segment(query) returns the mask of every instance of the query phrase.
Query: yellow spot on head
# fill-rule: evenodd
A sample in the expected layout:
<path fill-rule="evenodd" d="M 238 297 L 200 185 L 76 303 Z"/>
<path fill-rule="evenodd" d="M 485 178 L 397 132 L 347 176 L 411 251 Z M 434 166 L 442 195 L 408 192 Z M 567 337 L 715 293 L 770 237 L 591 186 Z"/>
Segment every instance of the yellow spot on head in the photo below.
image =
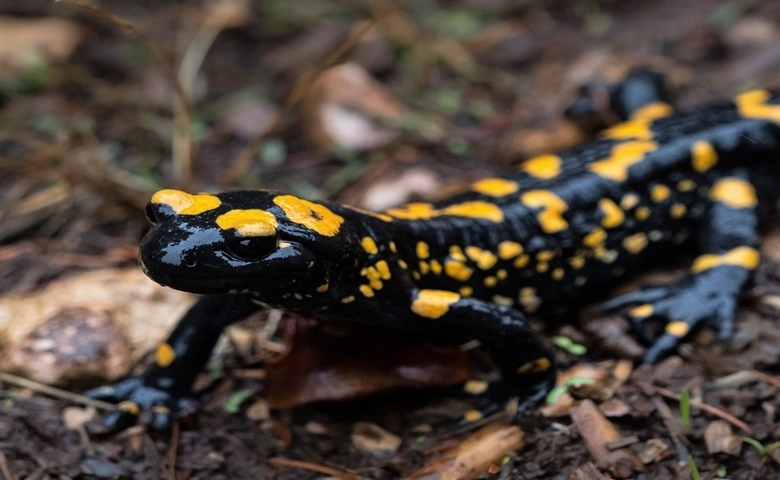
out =
<path fill-rule="evenodd" d="M 531 208 L 542 208 L 537 217 L 542 230 L 548 233 L 555 233 L 567 228 L 568 224 L 563 217 L 563 213 L 569 208 L 566 202 L 552 192 L 547 190 L 531 190 L 522 194 L 520 199 L 523 204 Z"/>
<path fill-rule="evenodd" d="M 604 228 L 615 228 L 621 225 L 624 220 L 624 213 L 620 207 L 615 202 L 607 198 L 599 200 L 599 208 L 602 212 L 604 216 L 602 219 L 601 223 Z"/>
<path fill-rule="evenodd" d="M 561 158 L 556 155 L 542 155 L 530 159 L 523 163 L 520 168 L 523 171 L 537 178 L 544 179 L 550 179 L 555 177 L 560 174 L 561 166 Z"/>
<path fill-rule="evenodd" d="M 607 157 L 592 163 L 588 166 L 588 170 L 600 176 L 616 182 L 624 182 L 628 177 L 628 169 L 633 165 L 643 160 L 646 154 L 653 151 L 657 148 L 657 142 L 646 140 L 638 140 L 636 141 L 628 141 L 616 144 L 612 149 L 611 154 Z"/>
<path fill-rule="evenodd" d="M 692 166 L 696 172 L 703 173 L 709 170 L 717 164 L 718 160 L 717 153 L 711 143 L 704 141 L 697 141 L 692 146 L 691 150 Z"/>
<path fill-rule="evenodd" d="M 470 201 L 457 204 L 451 205 L 444 208 L 441 212 L 442 214 L 488 220 L 492 222 L 499 223 L 504 220 L 504 216 L 503 212 L 497 205 L 483 201 Z"/>
<path fill-rule="evenodd" d="M 427 243 L 422 241 L 418 241 L 416 245 L 416 253 L 419 259 L 427 259 L 429 256 L 429 247 Z"/>
<path fill-rule="evenodd" d="M 158 345 L 155 354 L 155 360 L 158 366 L 163 367 L 167 367 L 171 365 L 176 358 L 176 354 L 172 346 L 167 343 L 162 343 Z"/>
<path fill-rule="evenodd" d="M 689 325 L 682 321 L 672 321 L 667 324 L 665 328 L 665 332 L 678 338 L 682 338 L 686 336 L 690 328 Z"/>
<path fill-rule="evenodd" d="M 498 246 L 498 257 L 504 260 L 508 260 L 513 258 L 523 253 L 523 247 L 519 243 L 512 241 L 502 241 Z"/>
<path fill-rule="evenodd" d="M 227 212 L 217 217 L 216 222 L 219 227 L 224 230 L 235 229 L 237 234 L 246 237 L 251 237 L 274 236 L 277 232 L 277 220 L 274 215 L 266 211 L 258 209 L 246 209 L 248 210 L 235 209 Z"/>
<path fill-rule="evenodd" d="M 632 114 L 631 119 L 638 119 L 650 121 L 669 116 L 674 112 L 673 107 L 667 103 L 664 102 L 656 101 L 643 106 Z"/>
<path fill-rule="evenodd" d="M 655 202 L 661 202 L 665 200 L 669 197 L 671 192 L 669 188 L 665 185 L 661 184 L 655 184 L 651 189 L 651 199 Z"/>
<path fill-rule="evenodd" d="M 757 250 L 754 248 L 744 246 L 737 247 L 721 255 L 715 254 L 707 254 L 701 255 L 695 259 L 691 268 L 692 272 L 697 273 L 721 265 L 726 265 L 739 266 L 749 270 L 755 269 L 758 265 L 760 256 Z"/>
<path fill-rule="evenodd" d="M 221 201 L 218 197 L 208 194 L 198 194 L 194 195 L 177 190 L 169 189 L 164 189 L 155 193 L 151 199 L 151 203 L 169 205 L 177 214 L 184 215 L 197 215 L 204 212 L 215 209 L 221 205 Z"/>
<path fill-rule="evenodd" d="M 460 281 L 466 281 L 470 278 L 473 273 L 473 270 L 462 263 L 451 259 L 447 259 L 444 264 L 444 270 L 446 274 L 450 277 Z"/>
<path fill-rule="evenodd" d="M 622 245 L 628 252 L 632 254 L 636 254 L 640 252 L 646 248 L 648 241 L 647 237 L 644 233 L 640 232 L 629 236 L 623 239 Z"/>
<path fill-rule="evenodd" d="M 514 193 L 520 188 L 517 183 L 510 180 L 499 178 L 486 178 L 476 182 L 471 186 L 472 190 L 487 196 L 500 197 Z"/>
<path fill-rule="evenodd" d="M 374 254 L 378 253 L 378 248 L 373 238 L 367 236 L 362 238 L 361 244 L 365 252 L 369 254 Z"/>
<path fill-rule="evenodd" d="M 650 140 L 653 135 L 650 127 L 653 120 L 670 115 L 673 111 L 671 106 L 662 102 L 654 102 L 644 106 L 633 113 L 630 121 L 624 122 L 616 125 L 608 129 L 604 132 L 603 136 L 607 138 L 620 139 L 627 139 Z"/>
<path fill-rule="evenodd" d="M 750 183 L 740 178 L 728 177 L 717 181 L 710 192 L 710 197 L 714 200 L 724 204 L 732 208 L 741 208 L 754 207 L 757 203 L 756 191 Z"/>
<path fill-rule="evenodd" d="M 489 251 L 473 246 L 467 246 L 465 250 L 466 255 L 473 261 L 474 261 L 481 270 L 487 270 L 493 267 L 497 261 L 496 255 Z"/>
<path fill-rule="evenodd" d="M 331 237 L 338 233 L 343 222 L 344 218 L 331 211 L 330 209 L 323 205 L 305 200 L 291 195 L 279 195 L 274 198 L 273 202 L 280 207 L 291 222 L 304 226 L 324 236 Z"/>
<path fill-rule="evenodd" d="M 461 298 L 459 294 L 454 292 L 439 290 L 422 289 L 418 292 L 417 297 L 412 301 L 411 310 L 418 315 L 426 318 L 435 319 L 439 318 L 448 312 L 450 306 L 456 302 Z"/>

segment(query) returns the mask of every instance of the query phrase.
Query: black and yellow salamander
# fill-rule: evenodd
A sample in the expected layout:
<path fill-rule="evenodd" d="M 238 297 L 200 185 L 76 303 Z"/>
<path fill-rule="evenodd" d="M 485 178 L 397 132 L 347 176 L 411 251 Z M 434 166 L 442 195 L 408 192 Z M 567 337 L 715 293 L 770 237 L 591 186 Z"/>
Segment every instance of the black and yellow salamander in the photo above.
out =
<path fill-rule="evenodd" d="M 270 191 L 237 191 L 215 194 L 190 194 L 170 189 L 155 193 L 146 211 L 153 226 L 141 245 L 140 266 L 153 280 L 173 288 L 206 295 L 179 322 L 167 341 L 156 349 L 156 363 L 145 374 L 90 391 L 90 395 L 122 403 L 106 422 L 117 427 L 140 410 L 152 411 L 152 425 L 165 426 L 172 416 L 193 408 L 191 386 L 224 328 L 265 304 L 327 321 L 361 322 L 382 329 L 406 330 L 412 337 L 456 344 L 475 339 L 489 351 L 503 378 L 493 383 L 470 382 L 466 390 L 498 400 L 517 399 L 514 416 L 540 401 L 556 381 L 551 349 L 528 326 L 525 315 L 574 306 L 598 294 L 617 279 L 673 255 L 684 242 L 698 249 L 687 276 L 670 285 L 654 286 L 606 302 L 607 310 L 622 310 L 637 326 L 651 318 L 666 325 L 647 350 L 645 361 L 654 362 L 670 352 L 693 329 L 709 326 L 725 338 L 731 336 L 737 299 L 759 261 L 757 230 L 760 208 L 776 196 L 780 156 L 780 91 L 756 90 L 745 92 L 728 102 L 674 114 L 656 74 L 638 70 L 610 91 L 612 106 L 627 119 L 603 131 L 597 139 L 567 151 L 528 159 L 509 175 L 476 181 L 468 191 L 434 203 L 413 203 L 377 213 Z"/>

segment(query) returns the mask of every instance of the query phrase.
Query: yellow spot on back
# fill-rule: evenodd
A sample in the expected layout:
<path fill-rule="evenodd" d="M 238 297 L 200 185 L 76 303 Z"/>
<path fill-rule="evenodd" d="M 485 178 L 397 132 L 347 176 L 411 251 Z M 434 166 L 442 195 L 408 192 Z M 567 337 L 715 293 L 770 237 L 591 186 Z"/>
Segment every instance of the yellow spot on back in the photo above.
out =
<path fill-rule="evenodd" d="M 360 291 L 365 297 L 370 298 L 375 296 L 374 292 L 372 288 L 368 285 L 363 284 L 365 285 L 360 285 L 359 288 Z"/>
<path fill-rule="evenodd" d="M 396 242 L 390 241 L 388 244 L 389 248 L 391 252 L 397 252 L 397 247 L 395 243 Z"/>
<path fill-rule="evenodd" d="M 172 346 L 167 343 L 162 343 L 158 345 L 155 354 L 155 359 L 158 366 L 163 367 L 167 367 L 171 365 L 176 358 L 176 354 Z"/>
<path fill-rule="evenodd" d="M 547 371 L 552 365 L 551 360 L 545 357 L 541 357 L 529 362 L 524 364 L 517 368 L 517 373 L 523 374 L 534 373 L 538 373 Z"/>
<path fill-rule="evenodd" d="M 674 112 L 673 107 L 667 103 L 658 101 L 648 104 L 635 111 L 630 118 L 635 119 L 650 121 L 669 116 Z"/>
<path fill-rule="evenodd" d="M 296 197 L 292 195 L 279 195 L 274 198 L 273 202 L 280 207 L 291 222 L 304 226 L 324 236 L 331 237 L 338 233 L 343 222 L 344 218 L 330 210 L 326 206 Z"/>
<path fill-rule="evenodd" d="M 494 287 L 497 283 L 497 278 L 493 276 L 488 276 L 483 280 L 483 284 L 487 287 L 490 288 Z"/>
<path fill-rule="evenodd" d="M 623 239 L 622 245 L 628 252 L 632 254 L 636 254 L 642 251 L 647 246 L 648 242 L 647 236 L 641 232 L 628 236 Z"/>
<path fill-rule="evenodd" d="M 388 262 L 384 260 L 379 260 L 375 266 L 380 278 L 384 280 L 387 280 L 391 278 L 391 274 Z"/>
<path fill-rule="evenodd" d="M 429 264 L 425 261 L 419 261 L 418 266 L 418 268 L 421 274 L 425 275 L 429 272 L 430 268 Z"/>
<path fill-rule="evenodd" d="M 646 154 L 653 151 L 657 148 L 657 142 L 646 140 L 637 140 L 619 143 L 614 146 L 610 155 L 589 165 L 588 170 L 600 176 L 616 182 L 624 182 L 628 177 L 628 169 L 633 165 L 643 160 Z"/>
<path fill-rule="evenodd" d="M 473 288 L 469 286 L 464 286 L 459 289 L 460 294 L 464 297 L 468 297 L 472 295 L 473 293 Z"/>
<path fill-rule="evenodd" d="M 467 256 L 473 261 L 474 261 L 481 270 L 487 270 L 493 267 L 497 261 L 496 255 L 489 251 L 473 246 L 467 246 L 465 250 Z"/>
<path fill-rule="evenodd" d="M 714 200 L 722 203 L 732 208 L 739 208 L 754 207 L 757 203 L 757 199 L 754 187 L 748 182 L 742 179 L 733 177 L 727 177 L 716 182 L 710 193 L 710 197 Z"/>
<path fill-rule="evenodd" d="M 481 420 L 483 418 L 483 414 L 478 410 L 474 409 L 467 410 L 464 414 L 463 418 L 466 422 L 471 423 Z"/>
<path fill-rule="evenodd" d="M 443 268 L 441 264 L 438 260 L 432 259 L 429 263 L 431 272 L 437 275 L 441 274 Z"/>
<path fill-rule="evenodd" d="M 373 238 L 367 236 L 362 238 L 361 243 L 362 247 L 366 253 L 370 254 L 374 254 L 378 253 L 378 248 Z"/>
<path fill-rule="evenodd" d="M 418 241 L 416 245 L 416 253 L 419 259 L 427 259 L 429 256 L 429 247 L 427 243 L 422 241 Z"/>
<path fill-rule="evenodd" d="M 624 220 L 624 213 L 620 207 L 612 200 L 607 198 L 599 200 L 599 209 L 603 212 L 604 216 L 601 223 L 604 228 L 615 228 L 621 225 Z"/>
<path fill-rule="evenodd" d="M 487 391 L 488 387 L 488 382 L 481 380 L 469 380 L 463 384 L 463 389 L 466 393 L 474 395 L 479 395 Z"/>
<path fill-rule="evenodd" d="M 461 248 L 457 245 L 452 245 L 449 250 L 449 256 L 454 260 L 461 262 L 465 262 L 466 258 L 465 254 Z"/>
<path fill-rule="evenodd" d="M 449 259 L 444 262 L 444 270 L 447 275 L 452 278 L 462 281 L 466 281 L 470 278 L 473 273 L 473 269 L 466 266 L 462 263 L 454 260 Z"/>
<path fill-rule="evenodd" d="M 565 275 L 565 270 L 559 267 L 552 270 L 551 275 L 554 280 L 562 280 Z"/>
<path fill-rule="evenodd" d="M 668 104 L 661 102 L 654 102 L 642 107 L 633 114 L 630 121 L 621 123 L 607 129 L 603 134 L 604 138 L 621 139 L 627 139 L 648 140 L 652 139 L 652 132 L 650 127 L 653 120 L 670 115 L 673 111 L 672 107 Z"/>
<path fill-rule="evenodd" d="M 435 319 L 439 318 L 449 311 L 449 306 L 461 299 L 458 293 L 448 291 L 440 290 L 423 289 L 418 292 L 417 297 L 412 301 L 411 310 L 418 315 L 426 318 Z"/>
<path fill-rule="evenodd" d="M 555 177 L 560 174 L 561 166 L 561 159 L 559 156 L 550 154 L 551 155 L 543 155 L 532 158 L 524 162 L 520 167 L 521 170 L 539 179 L 550 179 Z"/>
<path fill-rule="evenodd" d="M 696 187 L 696 183 L 689 179 L 684 179 L 679 181 L 677 185 L 677 189 L 682 192 L 688 192 L 694 190 Z"/>
<path fill-rule="evenodd" d="M 639 318 L 646 318 L 652 315 L 654 311 L 654 307 L 650 304 L 643 304 L 635 307 L 629 310 L 629 314 L 634 317 Z"/>
<path fill-rule="evenodd" d="M 670 207 L 670 217 L 677 219 L 684 217 L 687 212 L 687 208 L 684 204 L 676 203 Z"/>
<path fill-rule="evenodd" d="M 547 190 L 531 190 L 522 194 L 520 199 L 523 204 L 531 208 L 542 208 L 537 217 L 541 228 L 547 233 L 553 233 L 558 232 L 567 228 L 568 224 L 563 217 L 563 213 L 569 208 L 566 202 L 552 192 Z"/>
<path fill-rule="evenodd" d="M 554 258 L 556 253 L 550 250 L 544 250 L 539 252 L 538 252 L 536 256 L 537 261 L 544 262 L 548 262 Z"/>
<path fill-rule="evenodd" d="M 632 193 L 627 193 L 621 198 L 620 203 L 620 207 L 624 210 L 628 210 L 634 207 L 638 204 L 640 199 L 636 194 Z"/>
<path fill-rule="evenodd" d="M 343 207 L 347 208 L 356 212 L 379 219 L 385 222 L 392 222 L 393 218 L 387 214 L 370 211 L 366 210 L 356 207 L 348 205 L 343 205 Z"/>
<path fill-rule="evenodd" d="M 451 205 L 444 208 L 441 212 L 442 214 L 487 220 L 498 223 L 502 222 L 504 219 L 503 211 L 496 205 L 485 201 L 471 201 L 458 204 Z"/>
<path fill-rule="evenodd" d="M 655 184 L 651 189 L 651 199 L 655 202 L 661 202 L 665 200 L 669 197 L 671 192 L 669 188 L 665 185 L 661 184 Z"/>
<path fill-rule="evenodd" d="M 740 114 L 744 117 L 767 120 L 776 123 L 780 123 L 780 106 L 766 103 L 771 97 L 770 91 L 765 90 L 753 90 L 738 95 L 734 100 Z"/>
<path fill-rule="evenodd" d="M 498 257 L 504 260 L 508 260 L 513 258 L 519 255 L 523 252 L 523 247 L 519 243 L 512 241 L 502 241 L 498 246 Z"/>
<path fill-rule="evenodd" d="M 518 191 L 519 187 L 517 183 L 513 181 L 501 178 L 486 178 L 476 182 L 471 186 L 472 190 L 485 195 L 495 197 L 500 197 L 514 193 Z"/>
<path fill-rule="evenodd" d="M 717 153 L 711 143 L 704 141 L 697 141 L 692 145 L 691 152 L 691 158 L 693 169 L 699 173 L 703 173 L 709 170 L 717 164 L 718 158 Z"/>
<path fill-rule="evenodd" d="M 523 254 L 519 256 L 514 260 L 513 265 L 516 268 L 520 268 L 524 267 L 529 263 L 530 259 L 528 255 Z"/>
<path fill-rule="evenodd" d="M 324 283 L 316 288 L 316 291 L 320 293 L 323 293 L 327 291 L 329 287 L 329 285 L 328 283 Z"/>
<path fill-rule="evenodd" d="M 607 237 L 607 233 L 601 228 L 596 228 L 584 237 L 582 243 L 587 247 L 591 249 L 595 249 L 603 245 Z"/>
<path fill-rule="evenodd" d="M 430 203 L 411 203 L 398 208 L 388 209 L 385 213 L 393 217 L 410 220 L 429 219 L 435 216 L 437 212 Z"/>
<path fill-rule="evenodd" d="M 246 209 L 248 210 L 235 209 L 227 212 L 217 217 L 216 224 L 223 230 L 235 229 L 238 234 L 245 237 L 253 237 L 272 236 L 277 233 L 277 220 L 274 215 L 266 211 L 258 209 Z"/>
<path fill-rule="evenodd" d="M 121 410 L 128 412 L 133 415 L 137 415 L 140 413 L 140 409 L 138 405 L 134 402 L 130 401 L 123 401 L 116 405 Z"/>
<path fill-rule="evenodd" d="M 570 258 L 568 260 L 569 263 L 572 267 L 573 268 L 578 270 L 583 268 L 585 264 L 585 258 L 582 256 L 578 255 Z"/>
<path fill-rule="evenodd" d="M 177 214 L 184 215 L 197 215 L 201 213 L 215 209 L 221 205 L 221 201 L 218 197 L 208 194 L 198 194 L 194 195 L 174 189 L 163 189 L 155 193 L 151 199 L 151 203 L 169 205 Z"/>
<path fill-rule="evenodd" d="M 536 295 L 536 290 L 532 287 L 525 287 L 520 290 L 518 300 L 523 307 L 525 311 L 529 312 L 533 312 L 538 309 L 541 303 L 541 299 Z"/>
<path fill-rule="evenodd" d="M 347 304 L 353 302 L 355 299 L 355 297 L 351 295 L 344 297 L 340 300 L 341 302 L 342 303 Z"/>
<path fill-rule="evenodd" d="M 636 219 L 642 221 L 647 220 L 650 216 L 652 212 L 650 208 L 646 206 L 640 206 L 635 210 L 634 214 Z"/>
<path fill-rule="evenodd" d="M 695 273 L 703 271 L 721 265 L 726 265 L 739 266 L 749 270 L 755 269 L 759 262 L 760 255 L 756 249 L 750 247 L 740 246 L 720 255 L 716 254 L 707 254 L 701 255 L 694 260 L 691 271 Z"/>
<path fill-rule="evenodd" d="M 407 263 L 404 260 L 400 259 L 398 261 L 398 265 L 403 269 L 407 269 L 408 267 Z"/>

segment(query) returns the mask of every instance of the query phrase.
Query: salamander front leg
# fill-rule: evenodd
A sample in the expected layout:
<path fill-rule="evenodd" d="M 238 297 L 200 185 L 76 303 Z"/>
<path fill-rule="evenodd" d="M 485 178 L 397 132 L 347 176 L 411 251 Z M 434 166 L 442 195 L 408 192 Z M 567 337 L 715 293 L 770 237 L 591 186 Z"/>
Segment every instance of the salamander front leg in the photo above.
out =
<path fill-rule="evenodd" d="M 154 364 L 140 376 L 131 376 L 112 384 L 94 388 L 84 394 L 93 398 L 118 403 L 120 409 L 108 414 L 104 421 L 106 428 L 112 431 L 122 429 L 133 423 L 140 412 L 151 412 L 151 425 L 155 428 L 165 428 L 170 424 L 172 417 L 180 417 L 192 412 L 198 405 L 191 392 L 195 377 L 203 368 L 224 328 L 234 322 L 242 319 L 259 308 L 248 296 L 234 295 L 212 295 L 203 297 L 184 315 L 166 341 L 157 347 Z"/>
<path fill-rule="evenodd" d="M 411 310 L 418 317 L 415 322 L 429 322 L 435 332 L 443 332 L 454 341 L 465 341 L 476 338 L 489 353 L 502 374 L 501 381 L 485 385 L 469 393 L 484 395 L 497 402 L 504 402 L 517 398 L 516 408 L 509 414 L 514 421 L 525 411 L 539 403 L 555 384 L 555 371 L 552 352 L 545 343 L 528 325 L 523 315 L 517 310 L 472 298 L 465 298 L 456 293 L 448 291 L 423 289 L 415 292 L 412 299 Z M 470 386 L 466 384 L 466 392 Z M 422 330 L 428 330 L 423 325 Z"/>
<path fill-rule="evenodd" d="M 647 320 L 658 319 L 666 322 L 664 332 L 654 340 L 645 354 L 645 362 L 654 363 L 671 353 L 689 332 L 702 326 L 715 329 L 722 340 L 731 337 L 734 327 L 734 318 L 738 297 L 758 264 L 759 254 L 756 248 L 758 241 L 756 208 L 757 204 L 755 192 L 744 171 L 738 169 L 715 182 L 710 193 L 711 203 L 699 231 L 698 243 L 704 252 L 695 259 L 688 275 L 673 285 L 653 287 L 618 297 L 604 304 L 603 308 L 608 311 L 629 308 L 627 315 L 641 333 Z"/>

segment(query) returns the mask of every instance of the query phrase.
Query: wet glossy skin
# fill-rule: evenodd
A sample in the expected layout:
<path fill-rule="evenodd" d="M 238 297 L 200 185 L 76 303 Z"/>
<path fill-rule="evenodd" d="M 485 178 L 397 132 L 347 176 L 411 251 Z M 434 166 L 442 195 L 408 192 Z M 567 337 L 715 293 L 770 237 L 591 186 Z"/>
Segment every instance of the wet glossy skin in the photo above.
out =
<path fill-rule="evenodd" d="M 527 326 L 523 314 L 575 306 L 620 277 L 675 254 L 678 245 L 692 241 L 699 251 L 687 276 L 674 285 L 651 288 L 607 302 L 610 309 L 628 308 L 628 317 L 638 324 L 651 317 L 666 321 L 666 327 L 647 352 L 646 360 L 655 361 L 670 352 L 694 327 L 710 326 L 726 337 L 732 332 L 735 301 L 757 263 L 757 210 L 760 199 L 773 197 L 768 180 L 776 178 L 780 144 L 780 98 L 776 92 L 761 90 L 744 93 L 731 102 L 675 115 L 665 102 L 658 81 L 641 72 L 630 77 L 614 95 L 632 119 L 608 129 L 595 141 L 558 154 L 531 158 L 508 176 L 476 181 L 467 192 L 435 203 L 414 203 L 377 213 L 265 191 L 191 195 L 171 189 L 156 193 L 147 210 L 154 225 L 141 247 L 141 265 L 152 279 L 174 288 L 208 294 L 244 293 L 203 301 L 217 310 L 224 297 L 237 304 L 208 322 L 198 313 L 187 316 L 158 353 L 158 366 L 135 384 L 150 388 L 163 380 L 186 392 L 189 380 L 204 362 L 212 345 L 194 346 L 178 339 L 209 328 L 216 332 L 255 307 L 234 297 L 250 299 L 324 319 L 370 323 L 456 344 L 474 338 L 490 351 L 503 376 L 500 382 L 467 386 L 467 391 L 496 398 L 521 397 L 516 414 L 537 402 L 555 381 L 551 351 Z M 128 391 L 133 404 L 150 402 Z M 166 409 L 175 408 L 175 401 L 167 400 Z"/>

